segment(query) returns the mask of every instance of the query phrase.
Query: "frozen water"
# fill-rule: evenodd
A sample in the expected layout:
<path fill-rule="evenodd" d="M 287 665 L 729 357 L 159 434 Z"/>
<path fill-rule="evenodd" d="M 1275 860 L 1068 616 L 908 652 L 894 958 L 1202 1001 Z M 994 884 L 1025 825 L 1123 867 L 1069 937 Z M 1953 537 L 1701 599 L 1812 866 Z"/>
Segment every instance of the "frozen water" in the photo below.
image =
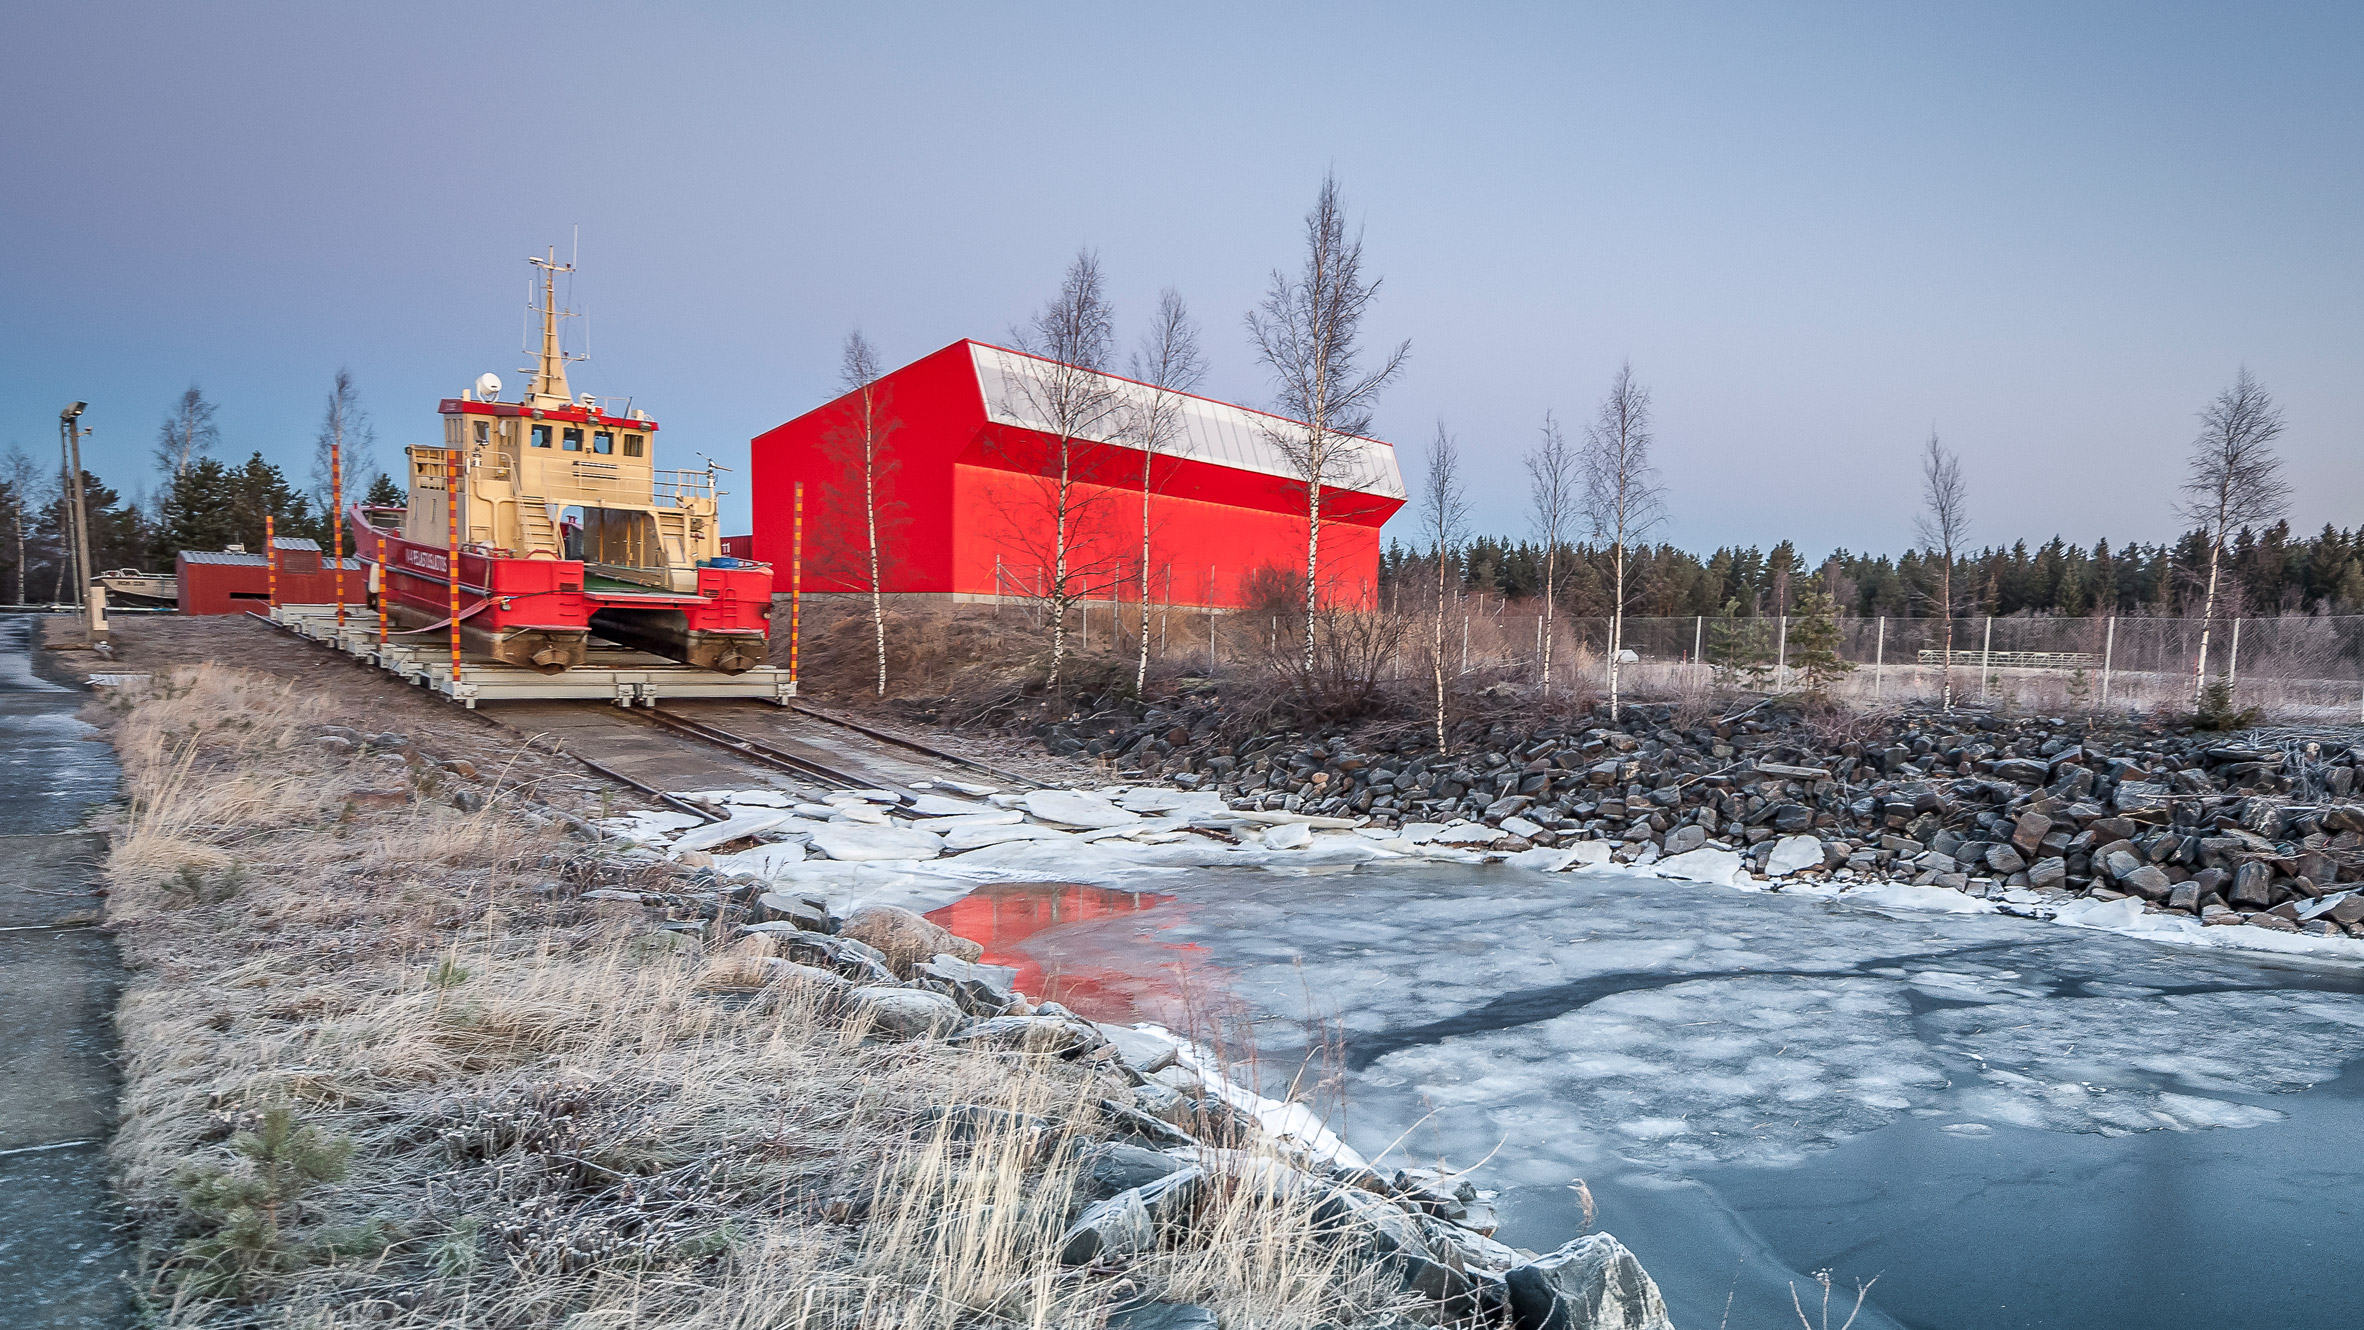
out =
<path fill-rule="evenodd" d="M 715 856 L 714 866 L 719 872 L 751 875 L 768 881 L 778 877 L 785 866 L 803 862 L 807 853 L 801 844 L 784 842 L 759 846 L 749 850 Z"/>
<path fill-rule="evenodd" d="M 1045 971 L 1114 975 L 1105 992 L 1173 993 L 1172 966 L 1195 963 L 1192 1000 L 1201 1019 L 1218 987 L 1256 1046 L 1265 1095 L 1276 1095 L 1331 1038 L 1343 1038 L 1344 1143 L 1369 1155 L 1403 1138 L 1388 1162 L 1479 1163 L 1479 1185 L 1505 1189 L 1506 1238 L 1539 1249 L 1575 1235 L 1569 1180 L 1583 1177 L 1603 1204 L 1600 1225 L 1630 1243 L 1675 1298 L 1677 1323 L 1715 1324 L 1729 1287 L 1743 1290 L 1733 1325 L 1790 1321 L 1782 1282 L 1834 1265 L 1842 1282 L 1909 1265 L 1920 1273 L 1883 1278 L 1862 1324 L 2145 1326 L 2243 1321 L 2179 1316 L 2171 1308 L 2213 1306 L 2223 1271 L 2150 1244 L 2066 1284 L 2051 1276 L 2063 1249 L 2035 1232 L 2104 1236 L 2164 1228 L 2200 1246 L 2232 1231 L 2313 1234 L 2341 1251 L 2359 1235 L 2340 1197 L 2364 1180 L 2336 1142 L 2364 1121 L 2342 1069 L 2364 1054 L 2364 970 L 2152 944 L 2114 932 L 2146 918 L 2121 906 L 2077 929 L 2012 917 L 1958 892 L 1893 885 L 1827 894 L 1725 891 L 1594 869 L 1556 878 L 1507 868 L 1453 869 L 1396 861 L 1352 874 L 1292 878 L 1196 871 L 1160 876 L 1174 902 L 1145 915 L 1047 928 L 1017 945 Z M 2316 1292 L 2261 1324 L 2352 1325 L 2364 1294 Z M 1182 1000 L 1147 996 L 1097 1019 L 1147 1018 L 1190 1029 Z M 2194 1160 L 2242 1159 L 2241 1170 L 2198 1198 L 2178 1181 Z M 1220 861 L 1268 867 L 1309 850 L 1218 850 Z M 2185 1140 L 2259 1139 L 2256 1146 L 2179 1148 Z M 2120 1178 L 2114 1193 L 2076 1181 L 2099 1170 Z M 1383 842 L 1338 835 L 1336 842 L 1386 854 Z M 2181 1199 L 2165 1211 L 2150 1198 L 2164 1185 Z"/>
<path fill-rule="evenodd" d="M 932 794 L 922 794 L 915 797 L 908 807 L 910 812 L 931 817 L 948 817 L 990 812 L 990 806 L 966 799 L 958 799 Z"/>
<path fill-rule="evenodd" d="M 944 834 L 944 848 L 949 852 L 958 853 L 1012 841 L 1035 840 L 1071 840 L 1070 833 L 1034 824 L 1020 823 L 1013 817 L 1008 823 L 974 823 L 950 827 Z M 928 826 L 931 831 L 945 824 L 933 823 Z"/>
<path fill-rule="evenodd" d="M 677 852 L 707 849 L 772 830 L 793 820 L 793 814 L 783 809 L 752 809 L 734 815 L 722 822 L 705 824 L 685 831 L 673 840 L 672 849 Z"/>
<path fill-rule="evenodd" d="M 1778 839 L 1767 858 L 1764 870 L 1768 876 L 1782 877 L 1822 864 L 1824 856 L 1820 839 L 1809 835 L 1792 835 Z"/>
<path fill-rule="evenodd" d="M 932 859 L 944 850 L 944 840 L 928 832 L 904 827 L 870 826 L 858 823 L 831 823 L 816 828 L 811 835 L 811 846 L 832 859 L 843 861 Z"/>
<path fill-rule="evenodd" d="M 1299 823 L 1272 827 L 1263 835 L 1263 844 L 1268 848 L 1278 850 L 1299 849 L 1311 843 L 1315 833 L 1310 826 Z"/>
<path fill-rule="evenodd" d="M 1098 794 L 1063 790 L 1034 790 L 1023 795 L 1023 806 L 1029 814 L 1045 822 L 1060 826 L 1089 829 L 1123 825 L 1138 820 L 1139 814 L 1118 807 L 1108 799 Z"/>
<path fill-rule="evenodd" d="M 1655 871 L 1666 878 L 1721 884 L 1731 884 L 1740 872 L 1741 860 L 1736 852 L 1711 848 L 1701 848 L 1673 855 L 1657 862 Z"/>

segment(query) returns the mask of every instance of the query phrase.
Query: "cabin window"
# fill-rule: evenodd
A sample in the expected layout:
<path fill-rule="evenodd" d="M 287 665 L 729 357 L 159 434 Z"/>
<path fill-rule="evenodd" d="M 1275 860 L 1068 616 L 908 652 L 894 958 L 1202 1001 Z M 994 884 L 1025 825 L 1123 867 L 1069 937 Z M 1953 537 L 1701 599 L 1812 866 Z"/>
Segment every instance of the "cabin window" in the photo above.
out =
<path fill-rule="evenodd" d="M 611 431 L 601 430 L 593 433 L 592 440 L 593 444 L 592 451 L 597 454 L 612 454 L 614 450 L 614 436 Z"/>
<path fill-rule="evenodd" d="M 545 424 L 536 424 L 532 427 L 531 446 L 537 448 L 550 448 L 552 441 L 552 426 Z"/>
<path fill-rule="evenodd" d="M 489 442 L 490 432 L 489 422 L 480 420 L 474 423 L 474 441 L 476 445 L 483 446 Z"/>
<path fill-rule="evenodd" d="M 582 451 L 583 445 L 583 431 L 579 428 L 569 428 L 563 430 L 562 445 L 562 451 Z"/>
<path fill-rule="evenodd" d="M 644 436 L 636 433 L 628 433 L 624 436 L 623 455 L 627 457 L 642 457 L 644 452 Z"/>

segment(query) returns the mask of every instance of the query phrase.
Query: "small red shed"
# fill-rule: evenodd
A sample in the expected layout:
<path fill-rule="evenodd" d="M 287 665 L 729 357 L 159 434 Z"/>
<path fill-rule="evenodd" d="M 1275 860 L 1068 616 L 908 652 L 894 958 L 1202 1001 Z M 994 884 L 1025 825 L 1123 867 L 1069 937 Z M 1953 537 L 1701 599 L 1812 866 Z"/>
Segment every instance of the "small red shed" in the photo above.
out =
<path fill-rule="evenodd" d="M 271 598 L 271 569 L 264 555 L 235 549 L 217 552 L 183 550 L 176 558 L 179 612 L 186 614 L 234 614 L 268 609 Z M 278 599 L 281 604 L 329 604 L 337 598 L 334 561 L 324 558 L 317 542 L 306 538 L 281 537 L 273 541 L 278 563 L 277 577 Z M 349 606 L 367 604 L 366 576 L 359 559 L 345 559 L 344 598 Z"/>

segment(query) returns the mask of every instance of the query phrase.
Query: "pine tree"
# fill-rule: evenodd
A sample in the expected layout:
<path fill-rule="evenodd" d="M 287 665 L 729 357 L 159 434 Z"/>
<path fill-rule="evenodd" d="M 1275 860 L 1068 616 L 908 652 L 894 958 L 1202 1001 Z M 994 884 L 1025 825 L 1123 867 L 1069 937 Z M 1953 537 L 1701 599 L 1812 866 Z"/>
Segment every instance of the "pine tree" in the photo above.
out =
<path fill-rule="evenodd" d="M 1805 593 L 1798 598 L 1788 640 L 1790 664 L 1805 682 L 1807 692 L 1818 699 L 1827 697 L 1830 687 L 1855 667 L 1840 655 L 1843 634 L 1836 620 L 1835 603 L 1818 578 L 1808 583 Z"/>

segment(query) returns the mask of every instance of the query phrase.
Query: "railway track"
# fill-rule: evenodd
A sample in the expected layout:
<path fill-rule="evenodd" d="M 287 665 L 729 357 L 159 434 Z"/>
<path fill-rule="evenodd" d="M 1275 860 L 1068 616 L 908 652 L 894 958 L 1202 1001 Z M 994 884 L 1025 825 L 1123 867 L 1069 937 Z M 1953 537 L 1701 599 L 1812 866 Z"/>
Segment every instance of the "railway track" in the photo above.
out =
<path fill-rule="evenodd" d="M 765 742 L 729 731 L 719 726 L 658 707 L 624 713 L 668 731 L 729 750 L 741 756 L 831 788 L 848 790 L 874 788 L 875 783 Z"/>

